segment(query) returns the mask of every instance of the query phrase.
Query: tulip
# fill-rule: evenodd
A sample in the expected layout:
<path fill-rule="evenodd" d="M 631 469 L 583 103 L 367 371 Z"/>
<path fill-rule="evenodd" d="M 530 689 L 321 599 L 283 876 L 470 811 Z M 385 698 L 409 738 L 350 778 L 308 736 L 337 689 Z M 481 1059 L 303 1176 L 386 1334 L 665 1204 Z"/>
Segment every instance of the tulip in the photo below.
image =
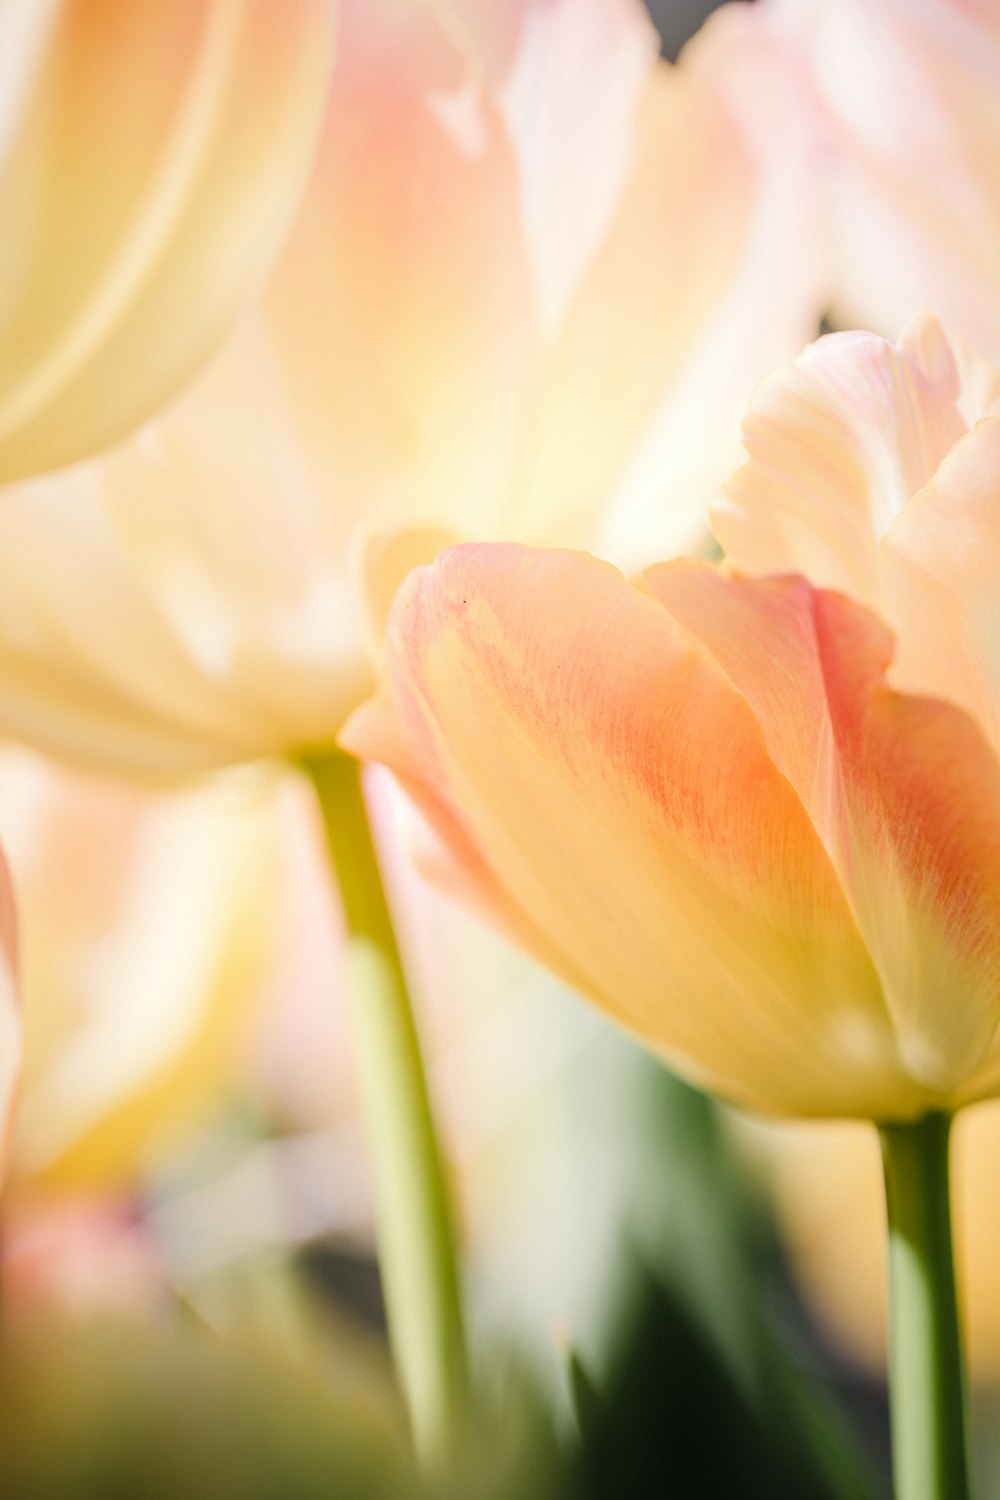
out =
<path fill-rule="evenodd" d="M 456 548 L 406 581 L 390 616 L 385 690 L 350 720 L 341 739 L 352 752 L 390 764 L 434 820 L 469 888 L 509 931 L 648 1042 L 733 1099 L 779 1114 L 905 1119 L 988 1095 L 1000 1088 L 1000 945 L 1000 765 L 990 600 L 994 489 L 1000 470 L 1000 377 L 922 316 L 894 347 L 872 334 L 831 335 L 758 389 L 744 432 L 750 460 L 735 476 L 715 524 L 730 559 L 759 578 L 683 560 L 649 569 L 636 584 L 587 555 L 485 545 Z"/>
<path fill-rule="evenodd" d="M 805 238 L 797 194 L 807 166 L 793 139 L 745 126 L 707 43 L 677 69 L 657 61 L 649 19 L 629 1 L 459 8 L 450 26 L 431 8 L 347 0 L 339 18 L 338 55 L 316 167 L 295 227 L 256 311 L 186 396 L 109 456 L 6 488 L 0 504 L 2 727 L 58 755 L 135 776 L 170 777 L 253 757 L 331 744 L 346 715 L 372 687 L 354 565 L 370 532 L 384 533 L 394 556 L 418 561 L 440 549 L 443 532 L 594 542 L 620 558 L 650 557 L 700 533 L 747 390 L 763 369 L 813 327 L 819 300 L 808 275 L 787 277 L 774 250 Z M 549 212 L 550 191 L 572 169 L 574 215 Z"/>
<path fill-rule="evenodd" d="M 869 328 L 891 336 L 916 306 L 927 305 L 995 361 L 1000 359 L 1000 13 L 995 5 L 936 0 L 764 0 L 748 21 L 760 44 L 796 50 L 806 95 L 814 97 L 795 123 L 798 130 L 815 134 L 831 237 L 832 317 L 840 326 Z"/>
<path fill-rule="evenodd" d="M 880 1124 L 886 1178 L 893 1291 L 894 1448 L 900 1500 L 954 1500 L 969 1493 L 950 1225 L 947 1151 L 950 1117 L 961 1105 L 1000 1094 L 1000 786 L 996 656 L 996 489 L 1000 479 L 1000 375 L 922 315 L 893 346 L 869 333 L 828 336 L 759 388 L 744 430 L 748 460 L 729 486 L 715 526 L 728 556 L 725 572 L 686 559 L 647 570 L 635 584 L 588 555 L 492 545 L 455 548 L 407 579 L 388 618 L 384 688 L 346 724 L 342 744 L 392 767 L 442 838 L 457 881 L 523 945 L 690 1076 L 742 1104 L 783 1115 L 866 1118 Z"/>
<path fill-rule="evenodd" d="M 107 445 L 146 418 L 190 377 L 220 338 L 279 247 L 308 171 L 327 74 L 329 20 L 327 0 L 171 0 L 171 4 L 111 4 L 108 0 L 33 0 L 3 6 L 0 29 L 0 480 L 10 480 L 76 460 Z"/>

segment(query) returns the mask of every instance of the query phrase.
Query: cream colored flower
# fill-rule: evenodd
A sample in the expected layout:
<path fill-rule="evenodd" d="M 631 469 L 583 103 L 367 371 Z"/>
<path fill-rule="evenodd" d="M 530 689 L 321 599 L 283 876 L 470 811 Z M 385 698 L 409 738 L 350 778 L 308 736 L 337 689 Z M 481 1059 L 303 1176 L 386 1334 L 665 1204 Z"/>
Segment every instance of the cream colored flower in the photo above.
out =
<path fill-rule="evenodd" d="M 622 560 L 646 559 L 698 536 L 752 380 L 807 332 L 817 308 L 804 254 L 793 278 L 779 255 L 807 237 L 797 190 L 806 160 L 784 128 L 749 127 L 708 42 L 677 69 L 657 61 L 649 18 L 630 0 L 431 7 L 393 0 L 350 0 L 341 7 L 338 55 L 319 157 L 301 214 L 257 312 L 197 384 L 171 410 L 104 459 L 6 489 L 0 511 L 0 726 L 53 752 L 134 775 L 171 776 L 270 753 L 329 743 L 371 682 L 351 561 L 371 531 L 396 539 L 366 554 L 386 596 L 400 566 L 439 550 L 443 533 L 588 541 Z M 766 79 L 774 94 L 786 89 L 785 71 L 774 66 Z"/>
<path fill-rule="evenodd" d="M 14 869 L 19 916 L 25 1055 L 12 1154 L 12 1192 L 88 1193 L 128 1189 L 209 1110 L 239 1072 L 275 936 L 277 822 L 273 801 L 242 781 L 156 798 L 54 769 L 29 753 L 7 748 L 0 757 L 0 830 Z"/>
<path fill-rule="evenodd" d="M 112 5 L 103 0 L 2 0 L 0 21 L 0 481 L 45 470 L 92 453 L 147 417 L 189 377 L 219 339 L 276 251 L 300 193 L 313 149 L 329 59 L 329 5 L 323 0 L 194 0 Z"/>

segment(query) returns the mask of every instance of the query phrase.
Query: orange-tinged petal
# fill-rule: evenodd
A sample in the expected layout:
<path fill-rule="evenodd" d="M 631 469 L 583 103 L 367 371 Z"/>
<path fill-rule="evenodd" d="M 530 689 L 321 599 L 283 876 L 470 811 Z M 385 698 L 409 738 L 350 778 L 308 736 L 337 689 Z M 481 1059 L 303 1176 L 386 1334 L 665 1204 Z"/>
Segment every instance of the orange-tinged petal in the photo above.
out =
<path fill-rule="evenodd" d="M 970 424 L 964 413 L 963 360 L 936 321 L 922 314 L 907 326 L 897 347 L 870 333 L 842 333 L 819 339 L 792 366 L 769 377 L 756 392 L 743 430 L 748 459 L 726 488 L 727 499 L 715 509 L 712 528 L 735 567 L 755 572 L 802 571 L 818 586 L 840 589 L 877 608 L 880 601 L 879 540 L 905 505 L 930 480 L 941 460 Z"/>
<path fill-rule="evenodd" d="M 880 622 L 839 595 L 814 590 L 802 578 L 726 579 L 702 566 L 678 564 L 651 571 L 647 581 L 674 616 L 704 644 L 757 714 L 774 761 L 795 786 L 833 860 L 882 983 L 903 1059 L 913 1077 L 945 1095 L 960 1088 L 984 1061 L 1000 1018 L 1000 764 L 971 717 L 947 703 L 892 691 L 885 682 L 892 655 L 892 638 Z"/>
<path fill-rule="evenodd" d="M 0 265 L 0 477 L 8 479 L 63 464 L 105 445 L 147 416 L 189 376 L 221 335 L 277 248 L 299 196 L 312 152 L 328 68 L 329 8 L 324 0 L 172 0 L 168 5 L 125 5 L 106 0 L 68 0 L 57 10 L 43 6 L 49 22 L 19 40 L 18 110 L 0 118 L 0 221 L 5 226 Z"/>
<path fill-rule="evenodd" d="M 810 1113 L 906 1113 L 920 1107 L 924 1093 L 903 1074 L 877 981 L 826 855 L 797 796 L 769 756 L 756 717 L 719 670 L 653 599 L 626 583 L 615 570 L 583 555 L 480 546 L 458 548 L 411 576 L 396 602 L 389 632 L 390 681 L 381 697 L 349 720 L 342 740 L 351 751 L 389 763 L 436 823 L 477 897 L 534 952 L 652 1045 L 737 1099 L 773 1110 Z"/>

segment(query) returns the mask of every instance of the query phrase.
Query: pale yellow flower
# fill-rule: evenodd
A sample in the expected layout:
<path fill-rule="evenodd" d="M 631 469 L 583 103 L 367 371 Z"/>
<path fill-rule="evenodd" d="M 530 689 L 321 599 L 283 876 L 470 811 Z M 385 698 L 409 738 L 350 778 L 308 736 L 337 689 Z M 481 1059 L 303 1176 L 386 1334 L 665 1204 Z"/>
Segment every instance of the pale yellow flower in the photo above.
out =
<path fill-rule="evenodd" d="M 194 372 L 252 290 L 281 241 L 308 171 L 329 64 L 328 0 L 175 0 L 112 5 L 106 0 L 2 0 L 0 21 L 0 480 L 45 470 L 92 453 L 144 419 Z"/>
<path fill-rule="evenodd" d="M 18 909 L 25 1054 L 12 1153 L 12 1193 L 103 1191 L 127 1188 L 184 1137 L 238 1075 L 275 937 L 277 822 L 273 802 L 254 787 L 235 782 L 156 798 L 52 768 L 26 752 L 8 748 L 0 755 L 0 831 L 14 871 Z"/>
<path fill-rule="evenodd" d="M 401 565 L 438 550 L 446 533 L 587 541 L 621 560 L 646 558 L 696 538 L 727 462 L 748 388 L 765 367 L 805 336 L 817 312 L 800 190 L 808 162 L 779 119 L 763 133 L 720 68 L 711 37 L 677 68 L 660 63 L 646 12 L 628 0 L 454 6 L 348 0 L 340 11 L 338 55 L 319 157 L 297 224 L 256 313 L 196 385 L 164 415 L 103 460 L 7 488 L 0 507 L 0 726 L 53 752 L 134 775 L 171 776 L 266 754 L 328 743 L 371 684 L 362 617 L 350 566 L 366 532 L 396 538 L 366 555 L 387 596 Z M 780 98 L 792 85 L 769 63 L 759 81 Z"/>

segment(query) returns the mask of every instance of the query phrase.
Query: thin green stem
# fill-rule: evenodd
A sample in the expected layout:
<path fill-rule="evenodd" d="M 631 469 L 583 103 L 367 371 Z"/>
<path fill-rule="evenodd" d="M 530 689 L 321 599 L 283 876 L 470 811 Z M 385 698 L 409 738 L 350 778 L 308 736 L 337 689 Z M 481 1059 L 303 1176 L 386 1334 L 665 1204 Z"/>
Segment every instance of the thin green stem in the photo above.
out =
<path fill-rule="evenodd" d="M 323 816 L 331 859 L 338 880 L 350 939 L 350 1004 L 361 1095 L 374 1179 L 379 1255 L 393 1357 L 408 1404 L 417 1449 L 426 1460 L 443 1456 L 450 1446 L 467 1399 L 467 1364 L 451 1209 L 408 992 L 370 830 L 358 763 L 340 751 L 301 762 L 314 786 Z"/>
<path fill-rule="evenodd" d="M 956 1294 L 949 1182 L 950 1116 L 934 1113 L 911 1123 L 882 1126 L 880 1130 L 887 1200 L 890 1298 L 890 1396 L 893 1436 L 893 1462 L 897 1500 L 969 1500 L 970 1492 L 962 1342 Z"/>

